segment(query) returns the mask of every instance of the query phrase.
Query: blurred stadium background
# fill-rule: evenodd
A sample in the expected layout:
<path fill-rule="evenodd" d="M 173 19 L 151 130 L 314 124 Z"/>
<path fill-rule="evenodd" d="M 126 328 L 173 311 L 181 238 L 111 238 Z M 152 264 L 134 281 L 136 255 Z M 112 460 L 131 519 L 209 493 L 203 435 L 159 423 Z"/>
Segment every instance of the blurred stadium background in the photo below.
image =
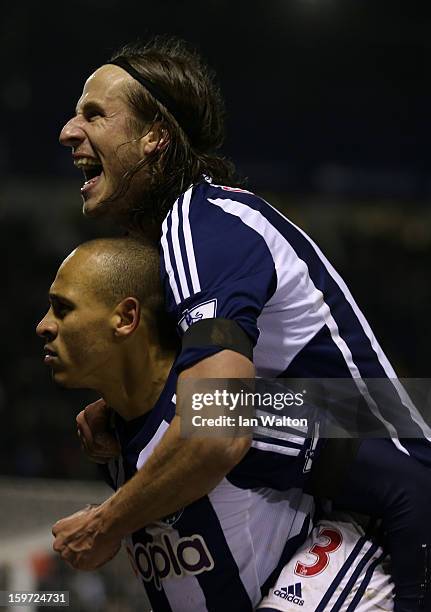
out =
<path fill-rule="evenodd" d="M 47 307 L 46 293 L 59 263 L 76 244 L 95 236 L 116 233 L 115 228 L 82 219 L 80 212 L 80 173 L 72 167 L 70 153 L 58 145 L 59 130 L 72 113 L 86 77 L 124 42 L 161 33 L 174 34 L 193 42 L 217 71 L 226 100 L 228 134 L 224 151 L 248 179 L 249 188 L 264 196 L 310 233 L 346 280 L 401 377 L 429 376 L 431 233 L 431 185 L 429 143 L 431 21 L 424 2 L 395 3 L 389 0 L 261 0 L 253 2 L 209 0 L 205 3 L 173 1 L 119 3 L 114 0 L 77 0 L 67 5 L 20 1 L 3 7 L 0 28 L 2 83 L 0 90 L 0 248 L 3 278 L 0 306 L 4 348 L 0 356 L 0 404 L 1 426 L 0 463 L 0 518 L 4 548 L 0 558 L 0 586 L 25 583 L 24 558 L 33 580 L 77 593 L 73 610 L 141 610 L 133 576 L 120 558 L 103 571 L 80 576 L 48 556 L 51 522 L 86 503 L 89 489 L 103 498 L 109 492 L 96 488 L 97 471 L 81 455 L 74 428 L 74 416 L 92 395 L 53 388 L 41 358 L 41 344 L 33 330 Z"/>

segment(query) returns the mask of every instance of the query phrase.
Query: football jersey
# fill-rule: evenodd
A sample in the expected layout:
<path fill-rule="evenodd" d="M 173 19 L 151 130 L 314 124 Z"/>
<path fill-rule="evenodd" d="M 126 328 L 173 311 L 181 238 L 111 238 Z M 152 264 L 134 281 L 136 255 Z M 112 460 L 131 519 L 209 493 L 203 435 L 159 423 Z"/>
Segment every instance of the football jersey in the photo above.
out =
<path fill-rule="evenodd" d="M 295 454 L 251 448 L 242 461 L 207 495 L 161 520 L 142 528 L 126 539 L 125 544 L 135 574 L 144 586 L 154 612 L 224 612 L 228 609 L 238 612 L 250 612 L 254 610 L 299 545 L 306 539 L 312 527 L 311 516 L 314 511 L 314 501 L 294 483 L 302 483 L 306 452 L 304 447 Z M 129 479 L 143 466 L 168 427 L 175 414 L 175 388 L 177 375 L 173 368 L 158 401 L 150 412 L 128 422 L 115 415 L 115 428 L 121 447 L 121 457 L 102 467 L 112 487 L 116 489 Z M 268 438 L 268 445 L 274 442 L 276 450 L 278 441 Z M 290 448 L 281 446 L 282 451 Z"/>
<path fill-rule="evenodd" d="M 255 346 L 253 359 L 258 377 L 315 378 L 352 378 L 364 398 L 366 410 L 382 423 L 400 451 L 413 455 L 427 465 L 431 465 L 431 430 L 418 412 L 396 375 L 345 283 L 318 247 L 307 234 L 264 200 L 245 190 L 215 185 L 204 179 L 188 189 L 174 204 L 163 222 L 161 241 L 161 271 L 167 308 L 176 320 L 181 334 L 202 318 L 218 317 L 234 320 L 244 330 Z M 177 362 L 178 372 L 222 349 L 216 346 L 189 346 L 181 354 Z M 366 379 L 388 379 L 382 397 L 374 397 L 367 387 Z M 407 430 L 409 439 L 402 436 Z"/>
<path fill-rule="evenodd" d="M 394 610 L 394 586 L 385 564 L 385 556 L 380 546 L 366 535 L 361 527 L 354 522 L 350 516 L 337 521 L 325 519 L 318 522 L 306 542 L 302 545 L 282 571 L 276 582 L 257 609 L 260 612 L 294 612 L 299 609 L 305 612 L 388 612 Z"/>

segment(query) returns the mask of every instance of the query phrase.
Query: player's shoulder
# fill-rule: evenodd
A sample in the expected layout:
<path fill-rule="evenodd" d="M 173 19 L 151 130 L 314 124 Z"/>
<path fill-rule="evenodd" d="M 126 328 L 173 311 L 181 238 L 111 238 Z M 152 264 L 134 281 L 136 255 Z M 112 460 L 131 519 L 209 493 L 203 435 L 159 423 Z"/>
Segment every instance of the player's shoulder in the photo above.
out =
<path fill-rule="evenodd" d="M 217 233 L 220 239 L 228 237 L 230 232 L 238 232 L 246 234 L 248 240 L 256 240 L 259 236 L 259 219 L 265 214 L 264 209 L 269 206 L 263 199 L 251 191 L 237 187 L 216 184 L 207 180 L 203 180 L 192 186 L 177 202 L 172 211 L 173 222 L 178 217 L 180 229 L 189 227 L 194 237 L 199 234 L 206 240 L 208 236 Z M 258 236 L 253 236 L 256 232 Z"/>
<path fill-rule="evenodd" d="M 206 203 L 213 206 L 219 204 L 220 206 L 224 203 L 230 202 L 250 206 L 254 208 L 259 208 L 268 204 L 259 196 L 251 191 L 241 187 L 217 184 L 207 179 L 201 181 L 194 186 L 192 196 L 193 203 L 196 202 Z"/>
<path fill-rule="evenodd" d="M 177 283 L 197 286 L 196 278 L 200 277 L 220 282 L 220 278 L 232 277 L 237 272 L 244 273 L 245 268 L 252 270 L 258 266 L 262 268 L 262 262 L 267 262 L 271 273 L 273 266 L 273 257 L 267 243 L 264 229 L 270 224 L 267 219 L 268 213 L 263 209 L 264 201 L 250 191 L 233 187 L 214 184 L 204 180 L 190 187 L 174 204 L 162 225 L 161 248 L 164 255 L 162 264 L 170 278 Z"/>
<path fill-rule="evenodd" d="M 190 186 L 174 203 L 168 212 L 162 224 L 162 234 L 188 233 L 189 229 L 215 230 L 222 230 L 225 226 L 235 225 L 240 221 L 251 227 L 253 224 L 247 221 L 250 215 L 255 217 L 261 214 L 268 216 L 268 210 L 272 208 L 263 198 L 248 190 L 240 187 L 216 184 L 206 177 Z"/>

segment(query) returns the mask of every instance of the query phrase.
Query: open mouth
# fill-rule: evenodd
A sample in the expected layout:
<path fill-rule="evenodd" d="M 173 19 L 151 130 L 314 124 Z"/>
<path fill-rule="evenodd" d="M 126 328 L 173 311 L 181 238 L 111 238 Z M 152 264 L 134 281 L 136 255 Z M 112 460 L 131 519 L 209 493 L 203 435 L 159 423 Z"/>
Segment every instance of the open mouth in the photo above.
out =
<path fill-rule="evenodd" d="M 54 359 L 58 356 L 56 352 L 46 347 L 44 349 L 45 356 L 44 354 L 44 362 L 47 364 L 51 363 Z"/>
<path fill-rule="evenodd" d="M 89 190 L 94 184 L 98 182 L 103 172 L 103 166 L 100 161 L 94 158 L 86 157 L 81 157 L 74 160 L 74 165 L 82 170 L 84 175 L 85 182 L 81 189 L 81 192 L 85 192 Z"/>

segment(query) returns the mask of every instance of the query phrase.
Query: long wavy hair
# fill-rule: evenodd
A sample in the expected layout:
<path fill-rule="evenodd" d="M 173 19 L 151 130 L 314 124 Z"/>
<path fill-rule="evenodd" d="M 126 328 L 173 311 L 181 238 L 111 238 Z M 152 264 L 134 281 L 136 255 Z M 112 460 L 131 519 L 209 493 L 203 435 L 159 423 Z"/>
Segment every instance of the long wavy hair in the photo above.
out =
<path fill-rule="evenodd" d="M 161 133 L 168 133 L 167 143 L 157 148 L 153 154 L 141 160 L 124 174 L 118 197 L 125 193 L 132 178 L 145 166 L 146 172 L 142 201 L 128 212 L 128 226 L 134 229 L 154 227 L 158 228 L 175 200 L 192 184 L 202 180 L 203 175 L 211 178 L 215 183 L 230 186 L 241 186 L 244 182 L 238 177 L 233 163 L 218 153 L 224 141 L 225 133 L 225 114 L 224 103 L 213 72 L 205 63 L 198 53 L 183 41 L 176 38 L 158 37 L 145 44 L 139 43 L 128 44 L 112 55 L 109 61 L 120 58 L 126 61 L 145 78 L 149 80 L 173 99 L 187 125 L 186 131 L 164 105 L 157 101 L 147 89 L 137 81 L 131 83 L 126 92 L 127 99 L 133 111 L 135 127 L 143 136 L 157 123 Z"/>

